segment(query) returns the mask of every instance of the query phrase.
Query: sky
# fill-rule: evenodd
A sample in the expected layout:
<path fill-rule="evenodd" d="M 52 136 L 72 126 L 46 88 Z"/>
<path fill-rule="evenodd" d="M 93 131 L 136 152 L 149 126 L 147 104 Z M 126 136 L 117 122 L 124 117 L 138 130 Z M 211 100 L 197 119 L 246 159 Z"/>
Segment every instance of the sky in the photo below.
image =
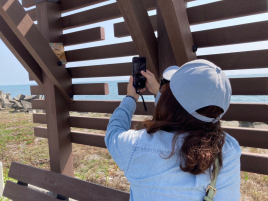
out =
<path fill-rule="evenodd" d="M 0 86 L 5 85 L 18 85 L 35 84 L 35 82 L 29 80 L 27 71 L 23 67 L 0 39 Z M 65 51 L 105 45 L 131 41 L 131 37 L 114 38 L 113 23 L 123 22 L 123 17 L 99 23 L 97 23 L 73 29 L 65 30 L 64 34 L 96 27 L 104 27 L 105 31 L 105 40 L 103 41 L 65 47 Z M 204 48 L 198 48 L 197 55 L 219 54 L 229 52 L 239 52 L 257 50 L 268 49 L 268 41 L 260 41 L 262 42 L 257 42 L 241 44 L 221 46 Z M 250 23 L 268 20 L 268 12 L 263 14 L 260 14 L 226 20 L 190 26 L 192 32 L 204 30 Z M 71 62 L 66 65 L 66 67 L 71 67 L 86 66 L 116 63 L 130 62 L 133 56 L 138 56 L 134 55 L 130 57 L 124 57 L 109 59 L 105 59 L 77 62 Z M 224 71 L 230 77 L 236 77 L 236 75 L 243 75 L 246 77 L 251 76 L 268 77 L 268 65 L 266 69 L 240 70 Z M 73 79 L 73 83 L 82 82 L 107 81 L 117 80 L 125 81 L 129 80 L 127 76 L 122 77 L 96 78 Z M 109 1 L 91 6 L 81 9 L 63 14 L 62 16 L 69 15 L 116 2 L 115 0 L 109 0 Z M 198 0 L 193 2 L 188 3 L 188 7 L 196 6 L 217 1 L 219 0 Z M 148 11 L 149 15 L 155 15 L 157 11 Z M 27 9 L 27 10 L 35 8 L 34 7 Z"/>

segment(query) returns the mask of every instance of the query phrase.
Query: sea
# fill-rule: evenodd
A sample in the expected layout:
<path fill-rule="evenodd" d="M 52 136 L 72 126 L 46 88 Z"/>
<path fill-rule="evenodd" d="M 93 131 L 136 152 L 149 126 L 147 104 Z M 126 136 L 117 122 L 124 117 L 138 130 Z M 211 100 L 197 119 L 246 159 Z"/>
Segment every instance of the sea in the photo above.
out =
<path fill-rule="evenodd" d="M 117 81 L 111 81 L 107 82 L 109 85 L 109 95 L 80 95 L 74 96 L 75 101 L 76 100 L 121 100 L 126 96 L 122 95 L 118 95 Z M 17 97 L 18 94 L 31 95 L 30 89 L 30 85 L 6 85 L 4 86 L 0 86 L 0 91 L 2 91 L 5 93 L 10 93 L 12 98 Z M 241 95 L 236 95 L 231 97 L 231 102 L 250 103 L 268 103 L 268 96 L 264 95 L 245 96 Z M 145 95 L 144 97 L 145 101 L 154 101 L 154 97 L 149 95 Z M 101 82 L 91 82 L 94 83 L 103 83 L 103 81 Z"/>

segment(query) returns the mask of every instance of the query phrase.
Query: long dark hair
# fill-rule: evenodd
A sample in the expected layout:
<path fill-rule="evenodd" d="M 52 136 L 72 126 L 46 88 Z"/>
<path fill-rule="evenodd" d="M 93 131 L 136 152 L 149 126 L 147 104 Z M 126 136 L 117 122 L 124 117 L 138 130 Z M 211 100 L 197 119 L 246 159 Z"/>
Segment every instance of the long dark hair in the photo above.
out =
<path fill-rule="evenodd" d="M 162 93 L 156 106 L 152 120 L 146 120 L 143 124 L 149 134 L 153 134 L 159 130 L 170 132 L 175 132 L 172 143 L 172 152 L 166 159 L 172 157 L 175 153 L 179 153 L 180 159 L 181 157 L 180 168 L 184 171 L 196 175 L 203 173 L 212 167 L 215 169 L 215 160 L 218 156 L 220 166 L 222 166 L 222 149 L 225 138 L 225 133 L 222 131 L 220 121 L 216 123 L 209 123 L 198 120 L 186 111 L 180 104 L 172 94 L 169 84 L 163 85 Z M 216 106 L 207 106 L 196 111 L 200 114 L 212 118 L 217 118 L 223 111 L 222 109 Z M 185 134 L 182 146 L 181 146 L 180 150 L 176 150 L 176 142 L 181 134 Z"/>

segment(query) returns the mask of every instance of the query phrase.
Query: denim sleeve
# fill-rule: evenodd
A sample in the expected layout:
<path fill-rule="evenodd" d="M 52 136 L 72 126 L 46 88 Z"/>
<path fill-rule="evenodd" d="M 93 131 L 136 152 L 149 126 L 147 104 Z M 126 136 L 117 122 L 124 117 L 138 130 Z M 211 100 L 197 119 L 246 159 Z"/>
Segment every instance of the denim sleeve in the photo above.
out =
<path fill-rule="evenodd" d="M 139 135 L 139 131 L 129 130 L 131 126 L 131 120 L 134 113 L 136 109 L 136 102 L 130 97 L 126 97 L 121 103 L 119 107 L 115 110 L 110 119 L 105 137 L 105 143 L 110 154 L 121 170 L 127 171 L 131 158 L 134 152 L 134 149 L 138 141 Z"/>
<path fill-rule="evenodd" d="M 241 149 L 239 145 L 237 144 L 233 149 L 226 153 L 223 157 L 223 166 L 221 170 L 220 168 L 218 180 L 216 184 L 217 193 L 216 194 L 214 198 L 214 201 L 227 201 L 225 200 L 239 201 L 240 199 L 240 163 Z"/>

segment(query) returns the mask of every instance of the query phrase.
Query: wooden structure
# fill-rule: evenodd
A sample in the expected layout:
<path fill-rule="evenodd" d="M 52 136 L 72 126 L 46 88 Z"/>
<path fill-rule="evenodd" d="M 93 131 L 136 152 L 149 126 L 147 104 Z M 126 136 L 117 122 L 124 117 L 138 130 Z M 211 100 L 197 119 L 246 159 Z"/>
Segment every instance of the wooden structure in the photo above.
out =
<path fill-rule="evenodd" d="M 107 0 L 60 0 L 31 0 L 22 0 L 22 5 L 16 0 L 0 0 L 0 37 L 29 73 L 31 78 L 37 82 L 38 86 L 31 87 L 32 95 L 45 95 L 45 100 L 32 100 L 33 109 L 45 109 L 47 114 L 33 114 L 34 123 L 46 124 L 48 128 L 42 127 L 33 128 L 36 137 L 48 138 L 49 146 L 51 172 L 41 170 L 13 163 L 10 172 L 10 177 L 18 179 L 21 184 L 29 183 L 46 189 L 58 194 L 79 199 L 85 201 L 84 197 L 78 197 L 77 192 L 84 196 L 82 191 L 75 190 L 75 185 L 82 186 L 87 189 L 87 196 L 95 200 L 128 200 L 128 195 L 108 188 L 70 178 L 74 176 L 73 167 L 72 143 L 101 147 L 105 148 L 104 136 L 90 133 L 71 132 L 70 127 L 87 128 L 101 130 L 105 130 L 109 119 L 69 116 L 69 111 L 104 113 L 112 113 L 121 101 L 85 101 L 73 100 L 73 95 L 104 95 L 109 93 L 107 84 L 72 84 L 72 79 L 76 78 L 122 76 L 131 75 L 131 63 L 113 64 L 70 68 L 66 69 L 64 65 L 58 67 L 58 59 L 49 46 L 49 42 L 62 43 L 66 46 L 104 40 L 104 28 L 99 27 L 63 35 L 63 30 L 113 19 L 123 16 L 125 21 L 114 25 L 114 35 L 118 37 L 131 36 L 134 41 L 124 43 L 67 51 L 66 56 L 69 62 L 110 58 L 137 55 L 146 56 L 148 60 L 148 70 L 153 71 L 158 79 L 166 67 L 174 64 L 181 65 L 186 62 L 197 58 L 210 60 L 225 70 L 264 68 L 268 66 L 268 50 L 251 51 L 197 56 L 193 50 L 194 45 L 200 48 L 268 40 L 268 25 L 266 21 L 201 31 L 191 33 L 190 25 L 239 17 L 267 12 L 268 4 L 267 0 L 224 0 L 189 8 L 184 0 L 117 0 L 117 2 L 63 17 L 62 13 L 106 1 Z M 268 104 L 244 103 L 232 103 L 227 113 L 223 116 L 223 120 L 230 120 L 260 122 L 268 122 Z M 224 127 L 226 131 L 238 140 L 241 146 L 268 149 L 268 131 L 259 129 Z M 233 95 L 268 95 L 268 78 L 232 78 L 231 82 L 233 90 Z M 241 170 L 262 174 L 268 174 L 268 157 L 260 154 L 242 153 L 241 162 Z M 36 191 L 8 182 L 4 195 L 9 197 L 11 188 L 17 191 L 21 197 L 10 197 L 15 200 L 36 200 Z M 154 109 L 154 102 L 147 103 L 148 110 L 147 114 L 143 109 L 143 105 L 139 101 L 135 114 L 144 115 L 152 114 Z M 58 183 L 52 186 L 49 182 L 34 180 L 35 176 L 39 178 L 47 177 L 57 179 Z M 119 83 L 118 87 L 120 95 L 126 95 L 126 83 Z M 149 17 L 146 11 L 157 9 L 157 15 Z M 36 5 L 36 8 L 27 12 L 23 9 Z M 45 197 L 39 200 L 52 200 L 54 199 Z M 158 38 L 154 36 L 154 31 L 158 31 Z M 38 25 L 33 24 L 37 20 Z M 26 198 L 22 196 L 31 196 Z"/>

